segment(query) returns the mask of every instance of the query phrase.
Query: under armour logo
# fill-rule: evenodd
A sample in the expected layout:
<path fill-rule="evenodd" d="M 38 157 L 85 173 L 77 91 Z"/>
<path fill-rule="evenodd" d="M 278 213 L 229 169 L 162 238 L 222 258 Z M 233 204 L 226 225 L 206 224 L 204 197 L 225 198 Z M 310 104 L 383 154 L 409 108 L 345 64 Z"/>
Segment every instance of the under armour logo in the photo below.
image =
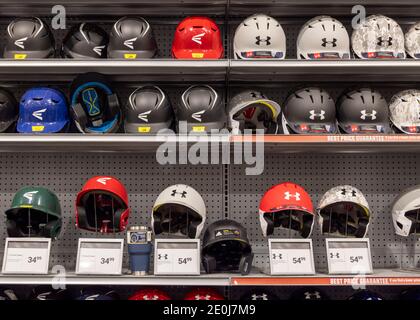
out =
<path fill-rule="evenodd" d="M 151 296 L 147 295 L 144 295 L 143 298 L 143 300 L 159 300 L 159 297 L 156 295 Z"/>
<path fill-rule="evenodd" d="M 337 47 L 337 39 L 335 38 L 334 37 L 332 41 L 330 41 L 325 38 L 323 38 L 322 41 L 322 46 L 325 47 L 329 46 L 330 47 Z"/>
<path fill-rule="evenodd" d="M 261 42 L 264 42 L 266 46 L 272 45 L 271 44 L 271 38 L 272 37 L 268 36 L 265 38 L 261 38 L 259 35 L 258 37 L 257 35 L 255 44 L 257 45 L 261 45 Z"/>
<path fill-rule="evenodd" d="M 32 114 L 34 117 L 42 121 L 43 119 L 43 113 L 46 112 L 47 109 L 45 108 L 43 109 L 34 111 Z"/>
<path fill-rule="evenodd" d="M 356 197 L 357 194 L 355 190 L 350 190 L 343 188 L 342 190 L 341 188 L 341 193 L 342 195 L 346 195 L 347 193 L 351 193 L 351 196 Z"/>
<path fill-rule="evenodd" d="M 381 37 L 379 37 L 378 40 L 377 45 L 382 46 L 392 46 L 393 44 L 393 39 L 392 37 L 388 37 L 388 39 L 384 39 Z"/>
<path fill-rule="evenodd" d="M 168 254 L 165 254 L 161 255 L 163 254 L 158 254 L 158 260 L 168 260 Z"/>
<path fill-rule="evenodd" d="M 309 118 L 312 120 L 315 120 L 315 117 L 319 117 L 320 120 L 324 120 L 325 118 L 325 113 L 327 113 L 323 110 L 320 111 L 320 113 L 316 113 L 316 111 L 314 110 L 310 110 L 310 114 Z"/>
<path fill-rule="evenodd" d="M 191 117 L 196 120 L 200 122 L 202 121 L 202 116 L 205 112 L 205 110 L 201 110 L 203 111 L 200 111 L 193 113 Z"/>
<path fill-rule="evenodd" d="M 290 200 L 292 197 L 296 199 L 294 200 L 300 201 L 300 193 L 296 192 L 294 195 L 289 192 L 285 192 L 284 195 L 286 200 Z"/>
<path fill-rule="evenodd" d="M 176 191 L 178 190 L 173 190 L 171 196 L 175 197 L 177 194 L 181 195 L 181 198 L 186 198 L 187 193 L 186 191 L 178 192 Z"/>
<path fill-rule="evenodd" d="M 371 118 L 371 120 L 375 120 L 376 118 L 377 111 L 375 110 L 374 110 L 370 113 L 369 113 L 365 110 L 361 110 L 361 117 L 359 117 L 363 120 L 366 120 L 367 117 Z"/>
<path fill-rule="evenodd" d="M 25 49 L 24 43 L 28 38 L 29 37 L 25 37 L 20 39 L 19 39 L 14 42 L 15 45 L 23 49 Z"/>
<path fill-rule="evenodd" d="M 200 34 L 195 35 L 192 37 L 192 41 L 196 42 L 196 43 L 201 45 L 202 43 L 202 38 L 205 34 L 206 33 L 202 33 Z"/>
<path fill-rule="evenodd" d="M 268 300 L 268 298 L 267 294 L 260 294 L 262 295 L 253 294 L 252 296 L 252 300 Z"/>
<path fill-rule="evenodd" d="M 311 300 L 316 299 L 321 299 L 321 297 L 320 292 L 316 291 L 314 292 L 306 292 L 304 293 L 305 297 L 305 299 Z"/>
<path fill-rule="evenodd" d="M 211 296 L 209 295 L 204 295 L 206 296 L 200 295 L 196 295 L 195 298 L 195 300 L 210 300 Z"/>
<path fill-rule="evenodd" d="M 33 199 L 33 195 L 39 192 L 37 191 L 30 191 L 32 192 L 27 192 L 22 196 L 24 197 L 30 201 L 34 200 Z"/>
<path fill-rule="evenodd" d="M 106 185 L 107 181 L 112 179 L 110 178 L 101 178 L 97 179 L 97 182 L 102 183 L 100 184 Z"/>

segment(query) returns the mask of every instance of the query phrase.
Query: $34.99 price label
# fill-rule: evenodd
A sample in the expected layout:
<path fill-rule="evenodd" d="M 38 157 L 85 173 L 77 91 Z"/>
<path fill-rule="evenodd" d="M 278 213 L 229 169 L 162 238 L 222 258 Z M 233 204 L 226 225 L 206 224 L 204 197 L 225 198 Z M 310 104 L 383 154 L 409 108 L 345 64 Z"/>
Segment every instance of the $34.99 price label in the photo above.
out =
<path fill-rule="evenodd" d="M 200 258 L 199 245 L 194 246 L 186 245 L 180 241 L 179 246 L 175 245 L 170 246 L 163 243 L 156 243 L 155 260 L 155 274 L 166 275 L 200 275 Z"/>

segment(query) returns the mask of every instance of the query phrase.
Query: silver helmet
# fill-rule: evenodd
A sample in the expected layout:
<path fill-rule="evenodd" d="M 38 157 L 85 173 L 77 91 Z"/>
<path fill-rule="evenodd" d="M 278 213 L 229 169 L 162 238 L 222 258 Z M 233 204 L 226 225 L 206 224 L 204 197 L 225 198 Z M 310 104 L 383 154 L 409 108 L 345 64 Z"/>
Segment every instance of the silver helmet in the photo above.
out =
<path fill-rule="evenodd" d="M 405 35 L 405 45 L 407 53 L 413 58 L 416 59 L 420 59 L 420 22 L 418 22 L 418 23 L 412 26 Z"/>
<path fill-rule="evenodd" d="M 420 133 L 420 90 L 405 90 L 394 95 L 391 100 L 389 108 L 390 110 L 390 119 L 392 123 L 396 128 L 405 133 L 409 134 Z"/>

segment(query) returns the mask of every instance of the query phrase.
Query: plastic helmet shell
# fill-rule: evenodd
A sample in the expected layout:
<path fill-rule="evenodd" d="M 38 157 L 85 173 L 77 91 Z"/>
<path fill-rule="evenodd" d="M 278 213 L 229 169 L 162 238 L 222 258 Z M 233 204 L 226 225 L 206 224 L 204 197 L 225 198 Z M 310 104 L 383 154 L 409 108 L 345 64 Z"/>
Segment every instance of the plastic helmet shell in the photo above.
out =
<path fill-rule="evenodd" d="M 286 55 L 286 37 L 283 29 L 280 23 L 272 17 L 262 14 L 255 14 L 245 19 L 236 29 L 233 41 L 234 55 L 236 59 L 252 60 L 253 59 L 285 59 Z"/>
<path fill-rule="evenodd" d="M 393 125 L 401 131 L 407 134 L 414 134 L 420 132 L 420 90 L 406 90 L 396 94 L 392 98 L 389 106 L 390 112 L 390 119 Z"/>
<path fill-rule="evenodd" d="M 129 59 L 144 59 L 153 58 L 157 52 L 157 46 L 151 26 L 145 19 L 141 18 L 123 17 L 115 23 L 111 31 L 108 49 L 108 58 Z"/>
<path fill-rule="evenodd" d="M 420 59 L 420 22 L 418 22 L 418 23 L 412 26 L 405 35 L 405 47 L 407 52 L 412 58 L 416 59 Z"/>
<path fill-rule="evenodd" d="M 192 17 L 188 17 L 179 23 L 176 29 L 172 47 L 172 54 L 174 58 L 179 59 L 219 59 L 223 57 L 224 49 L 219 28 L 213 20 L 207 17 L 196 16 Z"/>
<path fill-rule="evenodd" d="M 392 205 L 392 210 L 391 208 L 393 224 L 397 235 L 405 237 L 409 236 L 410 234 L 414 232 L 413 227 L 413 221 L 407 217 L 407 213 L 411 211 L 416 212 L 416 217 L 418 211 L 420 207 L 420 186 L 414 186 L 403 191 L 397 196 Z"/>
<path fill-rule="evenodd" d="M 318 16 L 305 23 L 305 24 L 301 29 L 297 41 L 297 55 L 298 59 L 307 59 L 311 60 L 324 59 L 350 59 L 350 39 L 347 30 L 341 22 L 329 16 Z"/>
<path fill-rule="evenodd" d="M 406 56 L 404 34 L 399 24 L 391 18 L 381 15 L 373 15 L 366 18 L 353 32 L 351 41 L 354 53 L 361 59 L 384 58 L 404 59 Z"/>
<path fill-rule="evenodd" d="M 280 105 L 276 102 L 265 97 L 264 93 L 254 90 L 247 90 L 235 95 L 230 101 L 228 107 L 228 128 L 231 130 L 232 134 L 239 134 L 243 129 L 247 129 L 247 122 L 256 129 L 264 130 L 265 133 L 270 134 L 276 134 L 278 129 L 277 121 L 281 111 Z M 260 119 L 262 111 L 264 114 L 263 119 Z"/>
<path fill-rule="evenodd" d="M 18 104 L 15 98 L 12 93 L 7 90 L 3 88 L 0 88 L 0 132 L 8 131 L 17 120 L 19 111 Z"/>

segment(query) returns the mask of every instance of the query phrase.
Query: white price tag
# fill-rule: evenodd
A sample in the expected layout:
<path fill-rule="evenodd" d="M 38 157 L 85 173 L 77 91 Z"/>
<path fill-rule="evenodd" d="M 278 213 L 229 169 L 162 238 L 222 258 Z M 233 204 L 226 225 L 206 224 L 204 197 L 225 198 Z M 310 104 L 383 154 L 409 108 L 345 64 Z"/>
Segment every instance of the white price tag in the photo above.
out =
<path fill-rule="evenodd" d="M 200 240 L 196 239 L 155 239 L 154 273 L 157 275 L 200 275 Z"/>
<path fill-rule="evenodd" d="M 269 239 L 270 269 L 272 275 L 308 275 L 315 274 L 312 244 L 312 239 Z"/>
<path fill-rule="evenodd" d="M 5 250 L 2 269 L 2 273 L 9 274 L 48 274 L 50 251 L 51 243 L 51 239 L 45 238 L 6 238 Z"/>
<path fill-rule="evenodd" d="M 369 239 L 365 238 L 360 239 L 326 239 L 327 254 L 329 273 L 332 274 L 369 274 L 373 272 Z"/>
<path fill-rule="evenodd" d="M 124 239 L 79 239 L 79 244 L 76 268 L 76 274 L 120 275 L 122 272 L 122 264 Z"/>

